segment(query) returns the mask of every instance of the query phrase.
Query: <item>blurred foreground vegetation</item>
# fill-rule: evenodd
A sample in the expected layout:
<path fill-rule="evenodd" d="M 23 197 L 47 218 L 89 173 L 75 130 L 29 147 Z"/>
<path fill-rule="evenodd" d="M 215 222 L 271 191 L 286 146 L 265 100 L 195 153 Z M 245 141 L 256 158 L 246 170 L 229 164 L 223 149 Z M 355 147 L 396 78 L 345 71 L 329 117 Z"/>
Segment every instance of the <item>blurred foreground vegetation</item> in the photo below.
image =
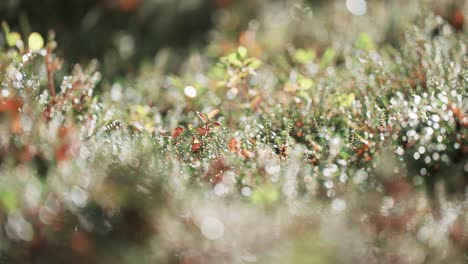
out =
<path fill-rule="evenodd" d="M 468 69 L 466 16 L 468 4 L 463 1 L 275 1 L 150 1 L 70 1 L 71 11 L 54 1 L 44 1 L 44 6 L 34 11 L 32 1 L 7 0 L 0 3 L 0 14 L 4 20 L 0 44 L 0 263 L 403 263 L 466 263 L 468 259 L 468 109 L 467 105 Z"/>

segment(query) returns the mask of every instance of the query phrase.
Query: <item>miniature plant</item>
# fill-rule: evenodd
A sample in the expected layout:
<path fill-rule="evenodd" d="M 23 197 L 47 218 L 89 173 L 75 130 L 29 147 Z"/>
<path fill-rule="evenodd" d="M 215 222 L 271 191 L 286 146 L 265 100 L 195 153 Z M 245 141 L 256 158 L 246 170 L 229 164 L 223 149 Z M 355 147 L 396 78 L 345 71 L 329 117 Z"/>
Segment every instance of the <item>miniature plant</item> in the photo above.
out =
<path fill-rule="evenodd" d="M 468 61 L 463 4 L 432 2 L 441 16 L 431 13 L 426 2 L 415 1 L 402 8 L 399 2 L 333 1 L 310 7 L 307 1 L 214 1 L 217 11 L 206 45 L 181 50 L 169 47 L 152 55 L 133 36 L 144 34 L 131 26 L 114 38 L 116 43 L 99 59 L 72 66 L 51 32 L 47 38 L 30 30 L 26 18 L 17 26 L 4 23 L 0 48 L 0 259 L 10 263 L 48 262 L 119 263 L 463 263 L 468 249 L 467 225 L 468 117 L 466 90 L 468 86 Z M 122 1 L 117 6 L 142 23 L 151 14 L 152 1 Z M 101 9 L 96 6 L 79 25 L 83 31 L 101 28 Z M 190 1 L 179 6 L 188 12 L 202 2 Z M 384 16 L 379 12 L 392 8 L 396 11 Z M 122 58 L 129 64 L 113 65 Z M 158 23 L 169 25 L 163 17 Z M 101 41 L 86 39 L 96 45 Z"/>

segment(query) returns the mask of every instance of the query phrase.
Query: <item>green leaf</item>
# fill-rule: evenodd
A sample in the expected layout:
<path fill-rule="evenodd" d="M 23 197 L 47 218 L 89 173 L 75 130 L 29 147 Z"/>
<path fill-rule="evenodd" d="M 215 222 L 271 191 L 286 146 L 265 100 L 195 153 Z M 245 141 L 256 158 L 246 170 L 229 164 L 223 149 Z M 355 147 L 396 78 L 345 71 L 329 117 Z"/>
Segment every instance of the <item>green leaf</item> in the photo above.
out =
<path fill-rule="evenodd" d="M 253 203 L 266 205 L 276 203 L 274 202 L 278 201 L 280 195 L 278 190 L 270 186 L 264 186 L 260 187 L 251 194 L 250 198 Z"/>
<path fill-rule="evenodd" d="M 5 209 L 7 212 L 11 212 L 15 210 L 17 207 L 17 198 L 14 192 L 12 191 L 4 191 L 0 193 L 0 198 L 2 205 Z"/>
<path fill-rule="evenodd" d="M 307 89 L 313 88 L 312 87 L 314 83 L 312 79 L 304 77 L 305 78 L 300 78 L 298 82 L 298 83 L 300 87 L 300 88 L 308 90 Z"/>
<path fill-rule="evenodd" d="M 21 40 L 21 35 L 17 32 L 10 32 L 10 29 L 7 23 L 6 22 L 2 22 L 2 26 L 7 44 L 9 47 L 13 47 L 16 46 L 17 41 Z"/>
<path fill-rule="evenodd" d="M 5 21 L 2 21 L 2 30 L 3 30 L 5 35 L 8 35 L 10 33 L 10 29 L 8 25 Z"/>
<path fill-rule="evenodd" d="M 350 107 L 355 98 L 355 94 L 353 93 L 349 93 L 351 94 L 342 94 L 337 97 L 336 101 L 338 105 L 346 108 Z"/>
<path fill-rule="evenodd" d="M 360 33 L 357 40 L 356 41 L 355 46 L 360 49 L 367 50 L 365 51 L 370 51 L 375 49 L 375 45 L 371 37 L 366 33 L 362 32 L 363 33 Z"/>
<path fill-rule="evenodd" d="M 331 48 L 327 48 L 322 57 L 320 61 L 320 66 L 322 69 L 328 66 L 332 61 L 335 56 L 336 52 L 335 50 Z"/>
<path fill-rule="evenodd" d="M 261 66 L 261 61 L 256 58 L 249 58 L 245 60 L 245 64 L 253 69 L 256 69 Z"/>
<path fill-rule="evenodd" d="M 150 111 L 150 108 L 146 105 L 135 105 L 134 108 L 135 112 L 138 114 L 139 118 L 143 119 L 146 118 Z"/>
<path fill-rule="evenodd" d="M 237 54 L 239 55 L 239 58 L 243 59 L 247 57 L 247 48 L 243 47 L 244 46 L 239 46 L 237 50 Z"/>
<path fill-rule="evenodd" d="M 238 55 L 237 53 L 232 53 L 227 56 L 225 60 L 226 60 L 228 64 L 231 64 L 235 66 L 239 66 L 241 65 L 241 61 L 239 60 Z"/>
<path fill-rule="evenodd" d="M 28 46 L 31 51 L 37 51 L 43 48 L 44 46 L 44 40 L 42 36 L 38 33 L 36 32 L 32 32 L 28 38 Z"/>
<path fill-rule="evenodd" d="M 6 39 L 7 40 L 7 44 L 11 47 L 17 46 L 16 45 L 16 43 L 21 40 L 21 35 L 17 32 L 13 32 L 9 33 Z"/>
<path fill-rule="evenodd" d="M 301 64 L 305 64 L 312 61 L 315 57 L 316 56 L 315 51 L 311 50 L 310 50 L 299 49 L 294 52 L 293 56 L 296 61 L 297 62 Z"/>
<path fill-rule="evenodd" d="M 180 88 L 184 87 L 184 82 L 178 77 L 173 75 L 168 77 L 169 83 L 175 87 Z"/>

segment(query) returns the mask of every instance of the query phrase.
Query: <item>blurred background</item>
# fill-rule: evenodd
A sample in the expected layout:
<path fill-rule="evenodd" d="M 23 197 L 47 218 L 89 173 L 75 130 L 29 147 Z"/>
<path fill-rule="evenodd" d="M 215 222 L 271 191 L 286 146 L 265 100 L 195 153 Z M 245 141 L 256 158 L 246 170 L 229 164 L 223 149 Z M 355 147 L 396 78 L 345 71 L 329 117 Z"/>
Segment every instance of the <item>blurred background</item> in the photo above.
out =
<path fill-rule="evenodd" d="M 36 31 L 46 35 L 48 30 L 54 30 L 57 35 L 57 39 L 60 44 L 60 50 L 69 60 L 80 61 L 93 58 L 113 60 L 118 58 L 120 62 L 135 64 L 146 56 L 153 54 L 162 47 L 169 46 L 176 48 L 183 48 L 200 45 L 206 41 L 206 32 L 211 28 L 213 12 L 221 5 L 218 1 L 207 1 L 189 0 L 185 1 L 135 0 L 72 0 L 68 1 L 54 0 L 37 1 L 33 0 L 6 0 L 0 2 L 0 17 L 4 19 L 15 29 L 26 35 L 31 31 Z M 126 69 L 123 67 L 117 70 Z"/>
<path fill-rule="evenodd" d="M 1 0 L 0 5 L 0 20 L 6 20 L 13 29 L 26 36 L 34 30 L 44 35 L 50 30 L 55 31 L 59 45 L 59 54 L 73 62 L 84 62 L 93 58 L 98 58 L 103 66 L 103 74 L 110 76 L 135 73 L 143 61 L 151 61 L 156 53 L 164 47 L 173 50 L 169 70 L 177 70 L 179 63 L 193 50 L 200 49 L 210 42 L 217 40 L 218 47 L 229 47 L 229 43 L 242 42 L 249 39 L 249 30 L 254 31 L 265 32 L 262 36 L 268 43 L 256 49 L 274 48 L 275 42 L 284 46 L 286 39 L 296 46 L 330 44 L 330 35 L 339 42 L 343 36 L 355 37 L 356 32 L 346 32 L 349 27 L 342 26 L 359 23 L 362 27 L 372 23 L 379 32 L 373 32 L 378 40 L 396 44 L 400 31 L 397 26 L 414 17 L 416 1 L 384 0 L 376 1 L 350 0 L 278 0 L 274 1 L 256 0 L 186 0 L 182 1 L 164 0 L 42 0 Z M 444 1 L 428 1 L 436 13 L 443 15 L 449 20 L 457 20 L 453 13 L 463 7 L 465 0 L 446 0 Z M 322 14 L 335 16 L 325 18 Z"/>

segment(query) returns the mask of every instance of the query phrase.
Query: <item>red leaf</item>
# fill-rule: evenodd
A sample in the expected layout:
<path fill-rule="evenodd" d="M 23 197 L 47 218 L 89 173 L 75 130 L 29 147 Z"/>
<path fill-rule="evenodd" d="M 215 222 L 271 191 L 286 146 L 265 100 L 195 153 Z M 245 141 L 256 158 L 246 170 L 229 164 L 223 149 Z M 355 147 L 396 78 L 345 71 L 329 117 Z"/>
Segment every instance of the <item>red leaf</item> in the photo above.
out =
<path fill-rule="evenodd" d="M 228 144 L 228 148 L 229 152 L 234 153 L 236 153 L 238 151 L 237 142 L 235 138 L 234 138 L 230 139 L 230 140 Z"/>
<path fill-rule="evenodd" d="M 196 128 L 197 133 L 201 136 L 206 136 L 208 131 L 206 129 L 199 127 Z"/>
<path fill-rule="evenodd" d="M 462 110 L 453 104 L 451 102 L 448 107 L 448 109 L 452 112 L 456 119 L 456 121 L 459 125 L 464 127 L 468 127 L 467 116 L 466 118 Z"/>
<path fill-rule="evenodd" d="M 69 152 L 70 146 L 71 145 L 63 143 L 65 144 L 60 144 L 60 145 L 56 147 L 55 152 L 55 156 L 56 160 L 60 162 L 61 161 L 67 160 L 69 157 Z"/>
<path fill-rule="evenodd" d="M 254 153 L 245 149 L 242 149 L 240 154 L 247 159 L 254 157 Z"/>
<path fill-rule="evenodd" d="M 68 125 L 62 125 L 58 130 L 58 136 L 61 140 L 62 139 L 66 137 L 71 133 L 73 132 L 73 127 L 72 127 Z"/>
<path fill-rule="evenodd" d="M 221 126 L 221 123 L 216 121 L 212 123 L 214 126 Z"/>
<path fill-rule="evenodd" d="M 462 11 L 460 10 L 455 10 L 452 16 L 451 23 L 457 31 L 458 31 L 462 30 L 464 25 L 465 19 Z"/>
<path fill-rule="evenodd" d="M 281 154 L 285 154 L 287 149 L 287 147 L 283 145 L 282 147 L 281 145 L 280 152 Z"/>
<path fill-rule="evenodd" d="M 197 111 L 198 112 L 196 112 L 199 118 L 205 123 L 207 123 L 207 119 L 204 114 L 201 113 Z"/>
<path fill-rule="evenodd" d="M 21 134 L 23 130 L 22 129 L 21 121 L 20 119 L 20 115 L 18 114 L 14 114 L 11 119 L 10 122 L 10 129 L 12 133 L 17 134 Z"/>
<path fill-rule="evenodd" d="M 8 99 L 6 100 L 0 100 L 0 112 L 6 112 L 10 114 L 15 114 L 19 113 L 19 110 L 22 106 L 22 101 L 18 99 Z"/>
<path fill-rule="evenodd" d="M 173 139 L 177 138 L 183 131 L 183 128 L 182 127 L 178 127 L 173 130 L 171 135 Z"/>
<path fill-rule="evenodd" d="M 194 139 L 192 144 L 191 151 L 191 152 L 195 152 L 200 149 L 200 148 L 202 144 L 198 139 Z"/>
<path fill-rule="evenodd" d="M 117 2 L 120 10 L 127 13 L 135 11 L 139 6 L 141 1 L 139 0 L 121 0 Z"/>
<path fill-rule="evenodd" d="M 22 101 L 19 99 L 13 98 L 9 98 L 11 99 L 6 99 L 0 100 L 0 113 L 4 112 L 9 114 L 11 118 L 10 121 L 10 128 L 11 132 L 15 134 L 19 134 L 22 133 L 22 127 L 20 117 L 20 109 L 22 106 Z"/>

